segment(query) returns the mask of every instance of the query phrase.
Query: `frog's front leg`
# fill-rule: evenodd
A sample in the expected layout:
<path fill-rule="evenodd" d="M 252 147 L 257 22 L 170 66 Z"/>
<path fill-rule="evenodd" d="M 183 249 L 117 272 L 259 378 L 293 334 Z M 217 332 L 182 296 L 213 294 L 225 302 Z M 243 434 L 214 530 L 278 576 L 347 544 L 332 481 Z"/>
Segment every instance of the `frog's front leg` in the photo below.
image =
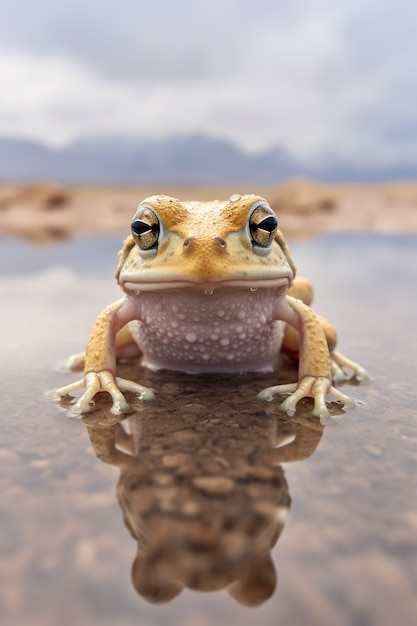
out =
<path fill-rule="evenodd" d="M 337 333 L 329 321 L 320 315 L 316 314 L 318 319 L 325 334 L 330 354 L 331 363 L 332 379 L 335 384 L 339 384 L 348 380 L 351 378 L 351 374 L 347 374 L 344 370 L 345 368 L 351 371 L 355 380 L 363 382 L 369 379 L 367 372 L 362 366 L 346 357 L 336 350 L 337 340 Z M 287 294 L 299 300 L 310 307 L 313 299 L 313 289 L 309 280 L 304 278 L 296 277 Z M 299 349 L 299 334 L 297 330 L 287 324 L 286 327 L 283 342 L 282 351 L 295 361 L 298 361 Z"/>
<path fill-rule="evenodd" d="M 116 377 L 116 357 L 115 340 L 117 332 L 130 321 L 136 318 L 136 313 L 134 305 L 127 297 L 105 308 L 103 312 L 99 315 L 95 323 L 87 346 L 85 358 L 84 379 L 56 390 L 54 397 L 62 397 L 80 388 L 85 388 L 83 395 L 72 407 L 71 414 L 78 415 L 92 411 L 95 395 L 100 392 L 108 392 L 112 399 L 112 405 L 111 412 L 117 415 L 130 412 L 130 408 L 121 390 L 137 393 L 143 401 L 153 399 L 154 395 L 152 390 L 135 382 Z"/>
<path fill-rule="evenodd" d="M 118 361 L 127 358 L 133 358 L 138 356 L 142 353 L 132 336 L 128 324 L 127 324 L 117 332 L 115 341 L 116 359 Z M 77 371 L 84 370 L 86 358 L 86 352 L 84 351 L 70 356 L 59 365 L 59 369 L 65 371 Z"/>
<path fill-rule="evenodd" d="M 284 321 L 294 327 L 298 332 L 300 337 L 298 383 L 269 387 L 260 392 L 257 397 L 270 402 L 276 394 L 287 393 L 291 394 L 278 407 L 289 415 L 294 415 L 297 403 L 303 398 L 311 396 L 314 400 L 314 406 L 313 415 L 324 419 L 329 415 L 326 403 L 326 395 L 328 394 L 334 397 L 345 406 L 355 405 L 356 401 L 342 393 L 332 386 L 331 359 L 325 334 L 318 318 L 312 309 L 299 300 L 288 296 L 277 303 L 276 314 L 277 318 Z"/>

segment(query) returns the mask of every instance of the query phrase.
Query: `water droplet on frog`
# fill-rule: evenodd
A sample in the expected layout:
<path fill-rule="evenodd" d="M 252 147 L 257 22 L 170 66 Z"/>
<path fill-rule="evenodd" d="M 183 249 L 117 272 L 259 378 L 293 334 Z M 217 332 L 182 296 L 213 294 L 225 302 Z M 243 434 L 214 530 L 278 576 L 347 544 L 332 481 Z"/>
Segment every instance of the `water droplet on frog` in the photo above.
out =
<path fill-rule="evenodd" d="M 214 292 L 214 290 L 204 290 L 204 294 L 208 296 L 212 295 Z"/>
<path fill-rule="evenodd" d="M 240 200 L 241 199 L 241 195 L 239 194 L 234 194 L 230 196 L 230 201 L 232 202 L 236 202 Z"/>
<path fill-rule="evenodd" d="M 256 292 L 257 290 L 257 288 L 253 287 L 251 288 L 250 289 L 251 292 Z"/>

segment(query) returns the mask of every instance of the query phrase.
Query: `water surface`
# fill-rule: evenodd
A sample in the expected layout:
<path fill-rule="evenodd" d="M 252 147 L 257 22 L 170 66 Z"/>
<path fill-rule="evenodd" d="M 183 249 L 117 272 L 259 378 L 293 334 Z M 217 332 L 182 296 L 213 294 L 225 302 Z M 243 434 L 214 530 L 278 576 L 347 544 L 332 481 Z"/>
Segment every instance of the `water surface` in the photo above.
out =
<path fill-rule="evenodd" d="M 154 387 L 159 400 L 150 407 L 134 401 L 137 413 L 121 424 L 110 416 L 105 398 L 98 403 L 98 412 L 84 420 L 68 418 L 63 407 L 44 399 L 44 392 L 78 377 L 52 369 L 64 357 L 83 348 L 96 314 L 120 294 L 112 278 L 120 238 L 83 238 L 54 247 L 40 248 L 10 240 L 0 241 L 1 359 L 0 483 L 1 487 L 0 616 L 4 626 L 176 624 L 252 624 L 254 619 L 263 624 L 383 626 L 416 624 L 417 616 L 417 499 L 416 330 L 417 238 L 345 234 L 320 238 L 292 245 L 298 270 L 312 279 L 316 288 L 316 310 L 330 319 L 338 330 L 341 351 L 363 364 L 375 378 L 370 384 L 346 388 L 367 404 L 323 426 L 309 415 L 309 402 L 304 403 L 292 419 L 280 414 L 274 404 L 256 402 L 255 392 L 277 379 L 262 374 L 217 378 L 143 372 L 138 363 L 124 365 L 123 373 L 134 372 Z M 292 378 L 295 372 L 289 365 L 282 376 Z"/>

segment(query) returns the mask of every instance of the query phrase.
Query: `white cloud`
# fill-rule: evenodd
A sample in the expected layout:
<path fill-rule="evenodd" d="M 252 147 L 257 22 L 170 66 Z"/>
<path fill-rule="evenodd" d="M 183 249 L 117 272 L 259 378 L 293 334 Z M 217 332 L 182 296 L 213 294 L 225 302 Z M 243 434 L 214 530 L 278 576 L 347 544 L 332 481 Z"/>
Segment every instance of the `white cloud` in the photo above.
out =
<path fill-rule="evenodd" d="M 223 11 L 223 22 L 216 27 L 216 12 L 207 11 L 204 17 L 211 29 L 203 33 L 201 18 L 196 31 L 187 23 L 185 15 L 192 5 L 184 0 L 170 17 L 175 21 L 170 31 L 163 20 L 160 29 L 143 31 L 143 38 L 122 46 L 124 57 L 117 57 L 122 38 L 121 22 L 115 23 L 112 39 L 112 23 L 102 18 L 104 35 L 95 48 L 103 51 L 110 42 L 119 66 L 125 63 L 129 71 L 107 71 L 109 63 L 100 65 L 93 43 L 89 54 L 84 36 L 81 55 L 76 49 L 75 39 L 59 49 L 57 32 L 43 51 L 38 40 L 34 45 L 36 52 L 7 46 L 0 55 L 0 135 L 30 137 L 55 145 L 62 145 L 87 135 L 118 134 L 147 137 L 199 132 L 230 139 L 252 152 L 279 144 L 296 157 L 304 160 L 336 158 L 352 161 L 390 161 L 404 157 L 417 160 L 416 130 L 417 124 L 415 59 L 417 55 L 417 26 L 408 19 L 416 10 L 404 0 L 398 0 L 402 7 L 391 8 L 389 2 L 353 1 L 345 6 L 318 0 L 309 4 L 299 1 L 289 6 L 261 0 L 258 11 L 250 1 L 243 2 L 248 13 L 239 12 L 240 2 L 234 2 Z M 389 32 L 389 47 L 383 42 Z M 161 71 L 167 58 L 167 71 Z"/>

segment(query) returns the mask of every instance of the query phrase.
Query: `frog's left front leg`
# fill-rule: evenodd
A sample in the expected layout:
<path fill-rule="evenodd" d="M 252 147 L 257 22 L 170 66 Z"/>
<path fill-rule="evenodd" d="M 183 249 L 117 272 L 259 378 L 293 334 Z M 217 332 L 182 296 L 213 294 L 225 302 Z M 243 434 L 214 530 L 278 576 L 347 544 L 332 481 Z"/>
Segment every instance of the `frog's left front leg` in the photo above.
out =
<path fill-rule="evenodd" d="M 326 395 L 328 394 L 334 397 L 345 406 L 351 406 L 356 404 L 355 400 L 344 394 L 332 386 L 331 361 L 325 334 L 318 318 L 312 309 L 299 300 L 289 296 L 279 301 L 276 312 L 277 318 L 284 321 L 294 327 L 300 335 L 298 383 L 274 386 L 265 389 L 258 394 L 258 398 L 270 402 L 275 394 L 287 393 L 291 394 L 278 407 L 289 415 L 294 415 L 297 403 L 303 398 L 311 396 L 314 400 L 314 406 L 313 415 L 323 418 L 329 415 L 326 403 Z"/>
<path fill-rule="evenodd" d="M 352 372 L 353 378 L 360 382 L 367 381 L 369 377 L 365 369 L 357 363 L 346 357 L 336 350 L 337 340 L 337 335 L 335 330 L 328 320 L 317 314 L 316 315 L 319 321 L 325 334 L 330 354 L 331 362 L 332 378 L 333 382 L 337 384 L 348 380 L 352 377 L 343 370 L 346 368 Z M 287 294 L 299 300 L 310 307 L 313 299 L 313 291 L 312 286 L 309 280 L 305 278 L 296 277 Z M 282 351 L 294 360 L 298 361 L 299 349 L 299 333 L 292 327 L 287 324 L 285 330 L 283 342 Z"/>
<path fill-rule="evenodd" d="M 85 387 L 85 391 L 80 398 L 71 408 L 71 413 L 75 415 L 91 412 L 95 395 L 100 392 L 108 392 L 112 399 L 112 405 L 111 412 L 117 415 L 130 412 L 129 406 L 121 390 L 131 391 L 140 395 L 141 399 L 148 400 L 154 397 L 152 390 L 135 382 L 116 377 L 116 367 L 115 338 L 118 331 L 130 321 L 135 318 L 136 313 L 133 305 L 127 297 L 105 308 L 103 312 L 99 315 L 94 325 L 87 348 L 85 358 L 84 379 L 59 389 L 54 393 L 54 397 L 62 397 L 77 389 Z"/>

